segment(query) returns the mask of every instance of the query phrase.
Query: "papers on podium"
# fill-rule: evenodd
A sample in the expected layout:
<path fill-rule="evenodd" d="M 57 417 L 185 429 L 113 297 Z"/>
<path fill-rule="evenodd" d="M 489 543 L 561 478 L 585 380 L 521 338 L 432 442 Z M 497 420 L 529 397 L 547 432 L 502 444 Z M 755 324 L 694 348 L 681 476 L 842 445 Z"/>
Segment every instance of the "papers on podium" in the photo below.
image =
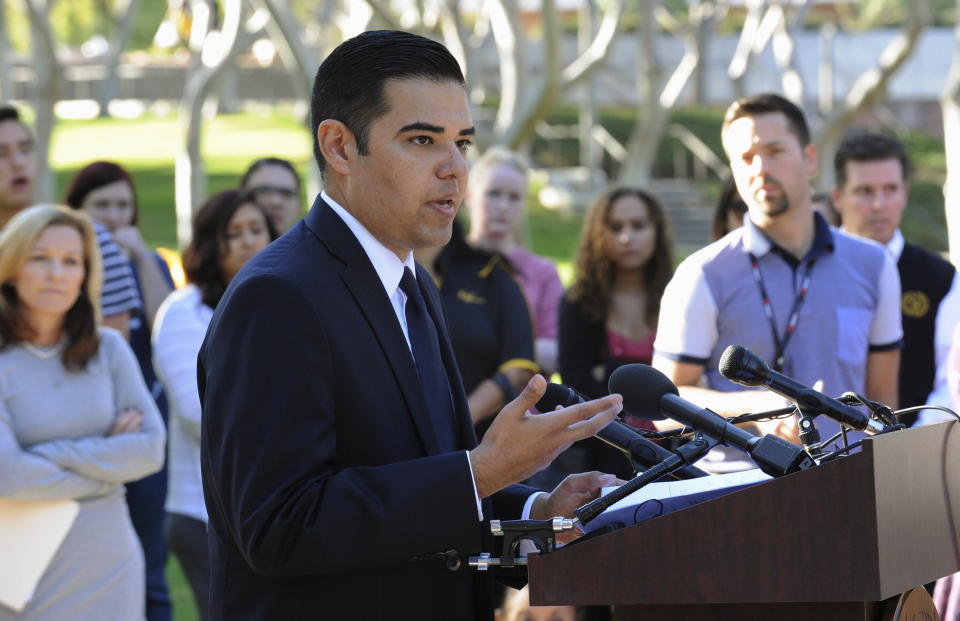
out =
<path fill-rule="evenodd" d="M 28 501 L 0 498 L 0 572 L 0 604 L 20 613 L 34 595 L 36 587 L 53 557 L 69 531 L 79 511 L 78 503 L 71 500 L 45 501 Z"/>
<path fill-rule="evenodd" d="M 737 491 L 766 480 L 771 480 L 770 476 L 757 469 L 703 477 L 686 480 L 676 480 L 650 483 L 613 505 L 584 527 L 584 532 L 588 533 L 608 526 L 625 527 L 692 506 L 711 499 Z M 616 489 L 612 487 L 601 490 L 605 494 Z"/>

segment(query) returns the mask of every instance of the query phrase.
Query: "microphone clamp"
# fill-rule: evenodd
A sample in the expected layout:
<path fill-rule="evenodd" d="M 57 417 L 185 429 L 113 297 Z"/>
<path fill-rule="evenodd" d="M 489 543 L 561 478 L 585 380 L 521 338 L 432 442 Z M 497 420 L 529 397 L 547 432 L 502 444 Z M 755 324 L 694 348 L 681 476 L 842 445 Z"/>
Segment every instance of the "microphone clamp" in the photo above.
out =
<path fill-rule="evenodd" d="M 556 535 L 575 529 L 580 521 L 576 518 L 555 517 L 547 520 L 490 520 L 490 531 L 497 539 L 500 550 L 498 557 L 486 552 L 468 558 L 468 564 L 480 571 L 486 571 L 494 567 L 509 570 L 524 572 L 528 561 L 526 556 L 520 554 L 520 544 L 524 541 L 530 542 L 541 555 L 556 551 Z"/>

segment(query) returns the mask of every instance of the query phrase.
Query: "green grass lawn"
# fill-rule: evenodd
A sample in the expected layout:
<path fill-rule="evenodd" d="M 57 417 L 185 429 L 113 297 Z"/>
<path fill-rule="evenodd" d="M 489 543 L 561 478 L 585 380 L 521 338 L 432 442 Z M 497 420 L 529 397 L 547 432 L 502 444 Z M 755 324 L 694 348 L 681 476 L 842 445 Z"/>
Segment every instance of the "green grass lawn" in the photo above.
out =
<path fill-rule="evenodd" d="M 134 177 L 140 207 L 141 229 L 148 242 L 156 246 L 176 247 L 176 224 L 174 206 L 174 166 L 181 130 L 175 117 L 116 120 L 64 121 L 58 124 L 51 147 L 51 162 L 57 177 L 57 196 L 62 196 L 67 183 L 79 168 L 96 159 L 113 160 L 127 167 Z M 205 123 L 203 151 L 210 193 L 235 186 L 241 174 L 252 160 L 266 156 L 282 157 L 293 161 L 303 174 L 313 164 L 308 131 L 302 128 L 292 116 L 243 114 L 218 117 Z"/>
<path fill-rule="evenodd" d="M 104 119 L 60 122 L 55 131 L 51 148 L 51 161 L 57 177 L 57 196 L 61 197 L 71 177 L 83 166 L 97 159 L 112 159 L 129 169 L 135 181 L 140 209 L 140 228 L 146 240 L 154 246 L 176 247 L 176 225 L 174 205 L 174 164 L 181 130 L 175 117 L 132 120 Z M 210 193 L 234 186 L 249 163 L 255 159 L 266 156 L 283 157 L 294 162 L 303 177 L 314 164 L 308 132 L 291 115 L 247 114 L 219 116 L 205 124 L 203 150 Z M 563 276 L 570 275 L 570 263 L 579 233 L 580 215 L 569 213 L 558 213 L 534 206 L 529 213 L 532 246 L 535 251 L 558 261 Z M 313 197 L 303 197 L 308 205 Z"/>
<path fill-rule="evenodd" d="M 174 621 L 195 621 L 199 618 L 193 595 L 177 560 L 174 556 L 170 555 L 168 559 L 166 573 L 168 581 L 169 593 L 174 613 Z"/>

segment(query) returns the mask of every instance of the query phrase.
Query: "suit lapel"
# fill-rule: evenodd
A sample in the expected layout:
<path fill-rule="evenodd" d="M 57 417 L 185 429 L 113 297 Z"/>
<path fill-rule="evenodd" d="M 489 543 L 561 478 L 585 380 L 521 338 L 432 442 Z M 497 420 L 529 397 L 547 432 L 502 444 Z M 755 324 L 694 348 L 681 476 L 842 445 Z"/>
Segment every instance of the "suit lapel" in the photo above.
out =
<path fill-rule="evenodd" d="M 345 265 L 341 278 L 367 321 L 390 365 L 427 454 L 439 453 L 439 443 L 431 422 L 413 359 L 392 305 L 384 290 L 382 282 L 368 257 L 352 232 L 335 212 L 318 196 L 306 219 L 306 225 Z"/>
<path fill-rule="evenodd" d="M 449 336 L 448 327 L 439 292 L 432 279 L 423 267 L 418 264 L 418 281 L 425 300 L 428 311 L 437 328 L 440 339 L 440 350 L 453 397 L 455 411 L 457 419 L 458 447 L 466 449 L 470 449 L 476 446 L 477 442 L 459 369 Z"/>

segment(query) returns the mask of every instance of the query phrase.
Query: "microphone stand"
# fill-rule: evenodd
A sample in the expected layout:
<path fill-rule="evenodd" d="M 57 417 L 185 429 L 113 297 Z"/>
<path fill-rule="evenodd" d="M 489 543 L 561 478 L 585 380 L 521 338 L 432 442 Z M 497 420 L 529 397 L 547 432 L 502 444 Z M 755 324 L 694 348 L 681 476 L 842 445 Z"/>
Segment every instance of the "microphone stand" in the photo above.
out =
<path fill-rule="evenodd" d="M 798 406 L 800 417 L 798 422 L 799 438 L 805 450 L 811 458 L 817 463 L 823 455 L 823 450 L 821 444 L 821 437 L 814 423 L 814 419 L 819 413 L 812 413 L 804 406 Z"/>
<path fill-rule="evenodd" d="M 529 541 L 540 554 L 552 553 L 556 548 L 556 535 L 573 529 L 594 519 L 610 506 L 648 484 L 689 465 L 698 460 L 717 445 L 716 441 L 697 433 L 693 439 L 676 449 L 660 463 L 639 474 L 623 485 L 575 510 L 576 518 L 555 517 L 547 520 L 512 520 L 508 521 L 490 520 L 491 532 L 499 543 L 500 552 L 497 558 L 486 552 L 468 558 L 469 565 L 483 572 L 495 566 L 512 574 L 525 572 L 528 557 L 519 555 L 521 541 Z"/>

